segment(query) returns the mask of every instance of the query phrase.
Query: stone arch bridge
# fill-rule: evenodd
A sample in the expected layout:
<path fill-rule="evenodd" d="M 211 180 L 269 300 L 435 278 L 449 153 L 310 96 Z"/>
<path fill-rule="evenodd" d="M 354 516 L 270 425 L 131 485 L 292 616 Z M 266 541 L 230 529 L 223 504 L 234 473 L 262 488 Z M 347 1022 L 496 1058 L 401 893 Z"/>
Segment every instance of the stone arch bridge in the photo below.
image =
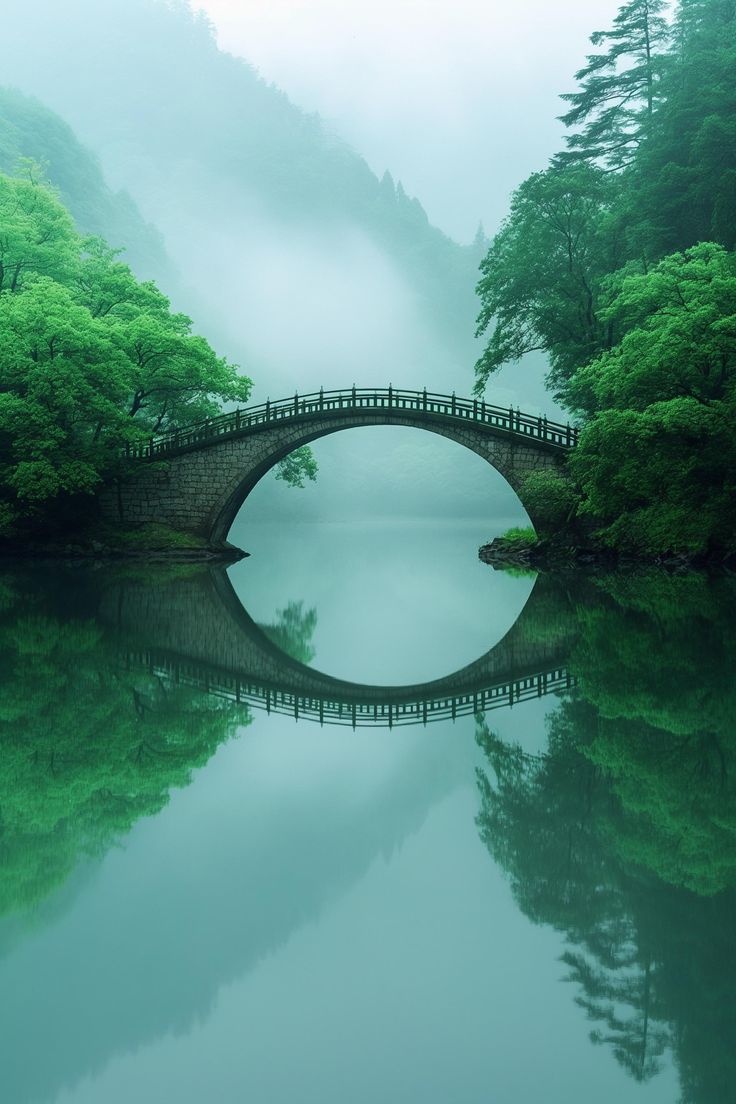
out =
<path fill-rule="evenodd" d="M 357 727 L 387 727 L 434 722 L 487 711 L 569 688 L 573 683 L 566 664 L 575 636 L 575 619 L 561 590 L 545 577 L 540 577 L 514 627 L 488 652 L 464 668 L 427 683 L 402 686 L 374 686 L 340 680 L 295 660 L 274 644 L 244 610 L 222 567 L 202 568 L 169 582 L 155 577 L 125 580 L 105 589 L 98 614 L 116 642 L 116 649 L 128 671 L 145 671 L 167 681 L 264 710 L 319 722 Z"/>
<path fill-rule="evenodd" d="M 101 494 L 102 515 L 135 527 L 155 523 L 187 535 L 214 551 L 227 551 L 226 536 L 241 505 L 260 479 L 291 452 L 326 435 L 356 427 L 395 425 L 421 428 L 448 438 L 478 454 L 508 481 L 535 523 L 534 513 L 524 502 L 524 479 L 530 472 L 557 466 L 577 441 L 576 428 L 483 402 L 421 391 L 398 390 L 390 386 L 385 389 L 354 388 L 308 394 L 235 411 L 156 438 L 128 452 L 130 462 L 127 475 Z"/>

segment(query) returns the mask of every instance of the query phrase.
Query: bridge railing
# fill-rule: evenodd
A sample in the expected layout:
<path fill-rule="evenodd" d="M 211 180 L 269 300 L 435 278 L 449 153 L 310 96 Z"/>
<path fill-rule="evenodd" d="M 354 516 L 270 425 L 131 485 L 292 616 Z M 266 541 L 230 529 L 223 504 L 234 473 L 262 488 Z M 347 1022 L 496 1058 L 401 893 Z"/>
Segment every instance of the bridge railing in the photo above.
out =
<path fill-rule="evenodd" d="M 371 702 L 321 698 L 266 686 L 254 680 L 179 661 L 170 661 L 149 652 L 127 654 L 125 667 L 138 666 L 160 679 L 191 688 L 212 696 L 265 711 L 325 725 L 342 725 L 354 728 L 415 725 L 455 719 L 471 714 L 478 715 L 495 709 L 512 707 L 524 701 L 570 690 L 576 682 L 567 668 L 558 666 L 526 676 L 499 682 L 476 690 L 429 700 L 421 699 L 403 702 Z"/>
<path fill-rule="evenodd" d="M 477 399 L 466 399 L 451 395 L 429 392 L 397 389 L 390 386 L 384 389 L 356 388 L 315 392 L 235 410 L 149 439 L 146 443 L 126 446 L 126 455 L 133 459 L 154 459 L 212 442 L 220 438 L 241 435 L 270 423 L 307 417 L 324 412 L 375 409 L 393 410 L 447 417 L 500 430 L 522 439 L 530 439 L 568 450 L 577 444 L 578 432 L 577 427 L 521 412 L 518 408 L 496 406 Z"/>

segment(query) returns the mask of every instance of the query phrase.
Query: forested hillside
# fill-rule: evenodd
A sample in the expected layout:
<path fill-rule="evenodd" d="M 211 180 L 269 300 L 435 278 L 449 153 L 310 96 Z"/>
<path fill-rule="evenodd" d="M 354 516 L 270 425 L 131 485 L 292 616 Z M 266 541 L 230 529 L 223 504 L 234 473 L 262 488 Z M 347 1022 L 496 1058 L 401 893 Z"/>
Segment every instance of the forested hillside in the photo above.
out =
<path fill-rule="evenodd" d="M 388 173 L 380 180 L 360 157 L 316 116 L 302 112 L 278 89 L 266 83 L 250 65 L 219 50 L 209 23 L 192 14 L 187 4 L 156 0 L 74 0 L 73 12 L 51 0 L 8 0 L 3 32 L 5 79 L 36 94 L 64 116 L 85 141 L 89 141 L 135 196 L 137 186 L 211 191 L 213 179 L 220 195 L 228 191 L 234 213 L 256 204 L 262 213 L 293 221 L 347 222 L 360 228 L 395 261 L 414 286 L 450 326 L 461 329 L 473 315 L 472 292 L 480 251 L 477 246 L 460 247 L 431 225 L 419 201 L 409 197 Z"/>
<path fill-rule="evenodd" d="M 77 138 L 69 126 L 35 98 L 26 96 L 14 89 L 0 87 L 0 171 L 16 175 L 26 162 L 31 162 L 35 173 L 58 188 L 62 200 L 71 213 L 80 232 L 104 237 L 117 248 L 125 249 L 126 259 L 140 275 L 159 278 L 172 276 L 161 237 L 154 228 L 146 223 L 128 193 L 112 191 L 106 183 L 97 159 Z"/>
<path fill-rule="evenodd" d="M 665 0 L 630 0 L 620 8 L 611 28 L 592 35 L 594 50 L 576 76 L 577 89 L 565 95 L 568 143 L 548 167 L 526 179 L 513 196 L 510 214 L 482 263 L 480 333 L 489 337 L 476 369 L 478 394 L 501 366 L 533 350 L 545 350 L 550 360 L 549 384 L 584 426 L 572 468 L 580 489 L 578 517 L 592 519 L 607 543 L 634 553 L 711 552 L 736 547 L 736 256 L 736 3 L 732 0 L 681 0 L 671 18 Z"/>

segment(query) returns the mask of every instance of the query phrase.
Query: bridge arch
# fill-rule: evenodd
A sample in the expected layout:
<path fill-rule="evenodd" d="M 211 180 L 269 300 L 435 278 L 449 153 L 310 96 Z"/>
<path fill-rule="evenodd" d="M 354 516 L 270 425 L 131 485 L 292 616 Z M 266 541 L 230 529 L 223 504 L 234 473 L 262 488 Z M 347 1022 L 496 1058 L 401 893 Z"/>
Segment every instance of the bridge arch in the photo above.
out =
<path fill-rule="evenodd" d="M 102 512 L 133 525 L 158 523 L 198 539 L 214 550 L 227 548 L 226 536 L 244 500 L 268 471 L 295 450 L 328 435 L 358 427 L 393 425 L 422 429 L 444 437 L 472 451 L 500 473 L 520 498 L 533 523 L 539 522 L 524 501 L 524 480 L 531 472 L 559 466 L 566 452 L 576 444 L 576 430 L 551 421 L 480 401 L 391 388 L 381 390 L 361 389 L 318 393 L 240 410 L 161 437 L 130 453 L 131 466 L 128 477 L 102 495 Z"/>
<path fill-rule="evenodd" d="M 274 451 L 239 477 L 236 473 L 227 494 L 223 498 L 221 509 L 212 522 L 210 540 L 215 546 L 225 541 L 240 510 L 260 482 L 283 460 L 299 448 L 349 430 L 389 426 L 418 428 L 449 440 L 476 455 L 481 455 L 493 470 L 501 475 L 523 502 L 519 478 L 516 486 L 511 482 L 508 471 L 502 471 L 493 458 L 483 455 L 450 429 L 441 426 L 431 425 L 418 427 L 414 424 L 394 419 L 390 422 L 372 421 L 358 424 L 352 421 L 323 428 L 318 431 L 302 432 L 290 442 L 280 441 Z"/>
<path fill-rule="evenodd" d="M 203 567 L 193 574 L 167 581 L 146 577 L 124 580 L 106 590 L 99 614 L 121 640 L 127 668 L 140 668 L 214 695 L 275 712 L 329 724 L 378 727 L 431 722 L 484 711 L 560 690 L 572 684 L 566 663 L 577 631 L 564 589 L 540 575 L 515 624 L 491 649 L 469 664 L 442 677 L 421 683 L 402 685 L 375 685 L 342 680 L 298 661 L 280 649 L 249 616 L 234 591 L 224 569 Z M 142 651 L 134 648 L 137 639 L 145 642 Z"/>

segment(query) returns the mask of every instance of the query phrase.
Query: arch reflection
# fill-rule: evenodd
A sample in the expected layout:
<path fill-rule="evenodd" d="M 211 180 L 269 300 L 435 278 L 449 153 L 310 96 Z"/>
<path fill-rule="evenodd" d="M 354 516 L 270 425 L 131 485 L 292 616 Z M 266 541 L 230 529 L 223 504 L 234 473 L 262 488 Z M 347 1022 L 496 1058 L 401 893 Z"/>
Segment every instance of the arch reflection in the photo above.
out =
<path fill-rule="evenodd" d="M 223 569 L 215 567 L 192 572 L 165 585 L 149 576 L 114 584 L 104 595 L 100 607 L 103 619 L 113 628 L 123 646 L 126 667 L 142 669 L 159 678 L 250 707 L 323 724 L 346 725 L 355 728 L 426 724 L 509 706 L 570 687 L 572 681 L 566 661 L 574 636 L 574 620 L 566 609 L 566 593 L 547 579 L 539 577 L 515 625 L 496 645 L 472 663 L 443 677 L 428 682 L 394 686 L 373 685 L 337 679 L 306 664 L 310 643 L 304 638 L 304 626 L 291 625 L 300 633 L 296 651 L 285 649 L 284 629 L 259 626 L 243 608 Z M 284 612 L 294 619 L 301 605 L 293 602 Z M 146 646 L 134 646 L 142 638 Z"/>

